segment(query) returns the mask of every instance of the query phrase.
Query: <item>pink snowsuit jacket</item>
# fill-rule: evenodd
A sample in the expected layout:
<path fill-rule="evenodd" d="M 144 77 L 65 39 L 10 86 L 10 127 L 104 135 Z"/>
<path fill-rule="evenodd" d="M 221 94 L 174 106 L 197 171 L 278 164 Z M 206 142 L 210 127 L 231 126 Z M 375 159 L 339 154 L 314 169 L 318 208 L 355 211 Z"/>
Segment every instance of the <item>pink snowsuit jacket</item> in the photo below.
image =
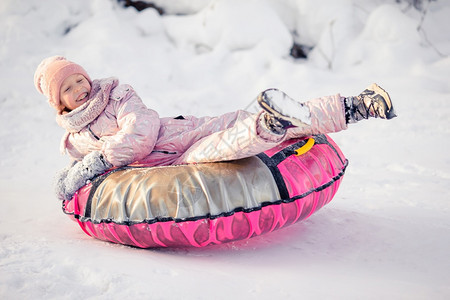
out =
<path fill-rule="evenodd" d="M 196 163 L 229 160 L 252 156 L 269 149 L 275 146 L 286 139 L 321 133 L 336 132 L 347 128 L 343 111 L 342 98 L 338 95 L 315 99 L 306 103 L 311 111 L 312 122 L 311 126 L 289 129 L 286 135 L 276 135 L 260 127 L 259 114 L 254 114 L 244 111 L 237 111 L 214 117 L 206 117 L 182 116 L 175 118 L 160 118 L 157 112 L 146 106 L 130 85 L 118 85 L 110 91 L 109 101 L 105 108 L 96 119 L 78 132 L 72 133 L 66 132 L 61 141 L 61 152 L 67 152 L 75 160 L 79 161 L 87 154 L 96 150 L 101 151 L 108 161 L 113 165 L 117 167 L 128 165 L 132 163 L 141 163 L 153 166 L 160 166 L 176 164 Z"/>

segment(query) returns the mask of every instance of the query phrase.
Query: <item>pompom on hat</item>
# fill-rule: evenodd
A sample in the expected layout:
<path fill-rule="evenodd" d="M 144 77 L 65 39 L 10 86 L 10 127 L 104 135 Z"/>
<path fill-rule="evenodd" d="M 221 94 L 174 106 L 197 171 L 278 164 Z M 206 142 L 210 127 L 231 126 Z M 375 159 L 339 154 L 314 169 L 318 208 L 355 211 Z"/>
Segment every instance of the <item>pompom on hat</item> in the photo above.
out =
<path fill-rule="evenodd" d="M 35 86 L 37 90 L 48 98 L 49 104 L 57 110 L 59 110 L 61 106 L 60 99 L 60 87 L 65 79 L 73 74 L 81 74 L 88 80 L 90 84 L 92 83 L 90 78 L 86 71 L 79 65 L 68 60 L 61 56 L 53 56 L 45 59 L 40 63 L 35 72 L 34 79 Z"/>

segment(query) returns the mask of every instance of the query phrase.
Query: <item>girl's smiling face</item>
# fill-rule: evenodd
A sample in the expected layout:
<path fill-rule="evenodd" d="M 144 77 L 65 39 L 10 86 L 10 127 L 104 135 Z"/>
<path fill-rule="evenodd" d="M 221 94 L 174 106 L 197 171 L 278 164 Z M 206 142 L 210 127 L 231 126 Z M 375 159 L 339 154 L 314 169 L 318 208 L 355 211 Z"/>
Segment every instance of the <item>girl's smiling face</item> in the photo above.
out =
<path fill-rule="evenodd" d="M 70 111 L 75 109 L 85 103 L 89 98 L 89 94 L 91 90 L 91 86 L 87 79 L 83 75 L 79 74 L 72 74 L 63 81 L 60 88 L 60 97 L 61 105 L 63 106 L 62 110 Z"/>

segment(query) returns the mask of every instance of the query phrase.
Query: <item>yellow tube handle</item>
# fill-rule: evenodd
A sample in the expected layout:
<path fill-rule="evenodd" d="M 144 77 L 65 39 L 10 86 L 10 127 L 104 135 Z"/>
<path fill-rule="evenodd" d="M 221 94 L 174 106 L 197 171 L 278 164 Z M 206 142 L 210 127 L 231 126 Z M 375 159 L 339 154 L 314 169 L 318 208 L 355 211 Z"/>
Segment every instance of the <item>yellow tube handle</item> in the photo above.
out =
<path fill-rule="evenodd" d="M 313 138 L 309 138 L 307 142 L 301 147 L 295 150 L 295 155 L 298 156 L 302 155 L 309 151 L 314 145 L 315 141 Z"/>

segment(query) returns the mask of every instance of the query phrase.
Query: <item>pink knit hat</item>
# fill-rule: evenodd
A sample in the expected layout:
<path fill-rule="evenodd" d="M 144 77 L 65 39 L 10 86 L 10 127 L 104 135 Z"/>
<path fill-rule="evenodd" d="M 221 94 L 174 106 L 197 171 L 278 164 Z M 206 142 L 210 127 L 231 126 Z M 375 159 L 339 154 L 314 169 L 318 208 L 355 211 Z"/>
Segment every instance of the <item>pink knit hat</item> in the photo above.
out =
<path fill-rule="evenodd" d="M 35 72 L 34 77 L 34 82 L 37 90 L 48 98 L 49 104 L 57 110 L 60 108 L 60 89 L 61 85 L 66 78 L 73 74 L 81 74 L 92 84 L 91 80 L 86 71 L 79 65 L 69 61 L 65 58 L 61 56 L 54 56 L 45 59 L 40 63 Z"/>

